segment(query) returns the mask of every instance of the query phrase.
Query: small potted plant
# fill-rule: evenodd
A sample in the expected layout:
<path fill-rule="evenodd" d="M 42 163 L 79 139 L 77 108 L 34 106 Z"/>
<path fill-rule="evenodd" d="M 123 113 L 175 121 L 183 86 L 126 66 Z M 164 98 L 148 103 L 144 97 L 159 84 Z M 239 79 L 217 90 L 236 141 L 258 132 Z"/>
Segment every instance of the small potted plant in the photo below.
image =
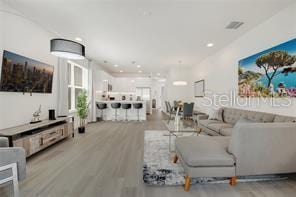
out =
<path fill-rule="evenodd" d="M 87 98 L 87 94 L 85 90 L 83 90 L 78 96 L 77 100 L 77 104 L 76 109 L 77 107 L 77 113 L 80 119 L 80 124 L 78 130 L 79 133 L 85 133 L 85 121 L 88 115 L 88 109 Z"/>

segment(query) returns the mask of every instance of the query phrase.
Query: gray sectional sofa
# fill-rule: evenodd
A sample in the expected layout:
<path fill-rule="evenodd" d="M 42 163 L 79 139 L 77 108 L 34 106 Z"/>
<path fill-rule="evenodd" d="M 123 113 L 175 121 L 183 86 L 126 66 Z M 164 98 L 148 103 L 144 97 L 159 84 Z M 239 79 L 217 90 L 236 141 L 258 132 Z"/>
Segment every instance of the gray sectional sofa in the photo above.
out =
<path fill-rule="evenodd" d="M 199 120 L 199 125 L 207 135 L 203 135 L 177 138 L 175 142 L 175 146 L 176 154 L 174 158 L 174 162 L 180 161 L 186 173 L 185 182 L 185 190 L 189 191 L 191 178 L 204 177 L 230 177 L 230 184 L 235 185 L 237 176 L 259 175 L 289 173 L 296 173 L 296 128 L 295 117 L 289 117 L 272 114 L 236 109 L 228 108 L 220 108 L 221 116 L 216 120 Z"/>
<path fill-rule="evenodd" d="M 231 136 L 234 126 L 239 119 L 241 118 L 245 118 L 249 120 L 251 120 L 257 123 L 270 123 L 275 122 L 273 123 L 288 122 L 296 122 L 296 117 L 283 116 L 269 113 L 260 112 L 244 110 L 232 108 L 220 108 L 219 111 L 219 116 L 217 119 L 213 120 L 207 119 L 198 121 L 198 125 L 203 131 L 209 135 L 216 136 L 222 135 L 223 136 Z"/>
<path fill-rule="evenodd" d="M 16 163 L 17 164 L 18 176 L 19 181 L 24 180 L 26 176 L 26 156 L 25 151 L 23 148 L 19 147 L 9 147 L 8 138 L 4 137 L 0 137 L 0 166 L 4 166 L 12 163 Z M 11 172 L 7 172 L 5 171 L 0 173 L 0 180 L 9 177 L 7 176 L 11 176 Z"/>

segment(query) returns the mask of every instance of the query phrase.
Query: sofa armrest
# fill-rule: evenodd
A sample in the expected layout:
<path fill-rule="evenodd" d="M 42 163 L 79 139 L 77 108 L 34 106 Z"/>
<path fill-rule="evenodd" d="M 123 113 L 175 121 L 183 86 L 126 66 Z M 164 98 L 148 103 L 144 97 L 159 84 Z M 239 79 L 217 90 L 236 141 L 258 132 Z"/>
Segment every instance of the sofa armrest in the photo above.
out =
<path fill-rule="evenodd" d="M 236 162 L 236 171 L 237 175 L 249 175 L 270 174 L 285 173 L 296 172 L 296 123 L 247 123 L 235 126 L 229 146 L 229 152 L 235 156 Z"/>
<path fill-rule="evenodd" d="M 9 145 L 9 143 L 8 138 L 4 137 L 0 137 L 0 147 L 8 147 Z"/>
<path fill-rule="evenodd" d="M 4 166 L 13 163 L 17 163 L 18 175 L 19 180 L 21 180 L 25 179 L 26 175 L 26 154 L 24 149 L 20 147 L 13 147 L 9 148 L 0 148 L 0 166 Z"/>

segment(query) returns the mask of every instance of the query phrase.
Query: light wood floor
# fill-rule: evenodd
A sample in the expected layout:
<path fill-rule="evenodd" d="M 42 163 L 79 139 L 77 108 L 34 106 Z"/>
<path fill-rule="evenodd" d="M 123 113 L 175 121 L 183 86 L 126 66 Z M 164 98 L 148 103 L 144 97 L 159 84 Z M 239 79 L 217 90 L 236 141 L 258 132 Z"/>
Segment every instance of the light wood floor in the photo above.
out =
<path fill-rule="evenodd" d="M 216 184 L 196 185 L 192 186 L 190 192 L 185 192 L 181 186 L 177 187 L 163 187 L 147 186 L 142 183 L 142 167 L 144 132 L 146 130 L 155 130 L 164 129 L 164 125 L 161 121 L 162 115 L 159 113 L 154 113 L 154 115 L 150 116 L 148 121 L 139 123 L 137 122 L 128 123 L 122 122 L 103 122 L 90 124 L 85 135 L 76 135 L 74 139 L 69 139 L 53 146 L 29 159 L 27 165 L 27 176 L 26 180 L 20 183 L 21 196 L 26 197 L 116 197 L 189 197 L 195 196 L 206 197 L 234 197 L 238 196 L 251 197 L 263 196 L 266 197 L 296 196 L 296 181 L 294 177 L 288 180 L 275 182 L 263 182 L 241 183 L 234 187 L 232 187 L 227 184 Z M 3 191 L 0 196 L 7 196 Z"/>

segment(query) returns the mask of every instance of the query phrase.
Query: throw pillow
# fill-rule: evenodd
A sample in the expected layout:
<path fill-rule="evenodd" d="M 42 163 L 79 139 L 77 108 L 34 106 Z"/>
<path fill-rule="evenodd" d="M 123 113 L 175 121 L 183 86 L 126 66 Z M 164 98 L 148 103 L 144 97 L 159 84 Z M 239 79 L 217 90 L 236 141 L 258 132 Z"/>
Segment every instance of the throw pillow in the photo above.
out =
<path fill-rule="evenodd" d="M 229 143 L 228 150 L 229 153 L 233 153 L 232 149 L 234 141 L 234 137 L 233 136 L 235 135 L 235 131 L 242 125 L 240 124 L 245 124 L 256 123 L 256 121 L 248 119 L 241 117 L 236 123 L 234 126 L 231 138 Z"/>
<path fill-rule="evenodd" d="M 222 118 L 223 110 L 222 108 L 216 109 L 212 108 L 209 114 L 209 119 L 212 120 L 218 120 L 223 122 L 223 116 Z"/>
<path fill-rule="evenodd" d="M 223 112 L 224 112 L 223 108 L 219 108 L 217 114 L 218 112 L 218 120 L 224 122 Z"/>

